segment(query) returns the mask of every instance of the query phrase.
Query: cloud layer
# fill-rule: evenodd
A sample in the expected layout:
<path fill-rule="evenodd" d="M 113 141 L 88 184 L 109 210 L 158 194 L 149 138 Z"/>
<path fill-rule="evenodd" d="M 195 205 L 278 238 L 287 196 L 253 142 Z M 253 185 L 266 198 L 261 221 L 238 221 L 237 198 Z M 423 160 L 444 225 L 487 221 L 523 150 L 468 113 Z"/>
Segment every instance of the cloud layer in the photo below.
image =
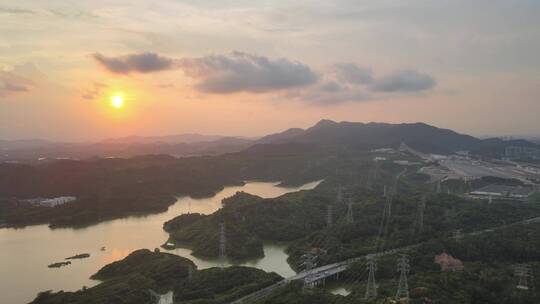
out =
<path fill-rule="evenodd" d="M 373 90 L 381 92 L 417 92 L 432 89 L 436 84 L 436 83 L 433 77 L 429 75 L 413 70 L 401 70 L 385 76 L 378 80 L 373 84 Z"/>
<path fill-rule="evenodd" d="M 17 93 L 25 92 L 29 91 L 31 86 L 33 86 L 33 82 L 27 78 L 23 77 L 11 72 L 4 71 L 0 71 L 0 97 L 1 97 Z"/>
<path fill-rule="evenodd" d="M 361 67 L 353 63 L 339 63 L 334 65 L 334 68 L 338 79 L 343 82 L 347 83 L 356 84 L 368 84 L 373 82 L 373 73 L 371 68 L 367 67 Z"/>
<path fill-rule="evenodd" d="M 153 53 L 145 52 L 147 53 L 133 54 L 117 57 L 108 57 L 98 53 L 92 55 L 94 59 L 103 67 L 110 72 L 118 74 L 127 74 L 135 72 L 142 73 L 148 73 L 166 70 L 174 68 L 174 62 L 172 59 Z"/>
<path fill-rule="evenodd" d="M 185 73 L 189 77 L 199 81 L 196 87 L 203 92 L 216 93 L 251 92 L 256 93 L 273 91 L 309 85 L 317 82 L 318 77 L 309 66 L 298 62 L 294 62 L 283 58 L 273 60 L 266 57 L 253 55 L 240 52 L 234 52 L 228 55 L 218 55 L 189 59 L 183 59 L 179 61 L 179 66 Z"/>
<path fill-rule="evenodd" d="M 414 93 L 431 89 L 437 84 L 432 76 L 412 69 L 398 71 L 379 77 L 375 76 L 371 67 L 361 66 L 354 63 L 337 63 L 331 66 L 330 70 L 316 73 L 309 65 L 284 58 L 274 59 L 237 51 L 231 53 L 194 58 L 184 58 L 178 59 L 167 57 L 153 53 L 130 54 L 116 57 L 110 57 L 97 53 L 92 56 L 96 61 L 107 70 L 115 74 L 149 73 L 175 69 L 181 69 L 187 77 L 195 80 L 194 88 L 200 92 L 216 94 L 226 94 L 242 92 L 257 93 L 266 93 L 287 90 L 285 96 L 310 102 L 322 104 L 332 104 L 344 102 L 355 102 L 377 99 L 381 94 L 392 93 Z"/>

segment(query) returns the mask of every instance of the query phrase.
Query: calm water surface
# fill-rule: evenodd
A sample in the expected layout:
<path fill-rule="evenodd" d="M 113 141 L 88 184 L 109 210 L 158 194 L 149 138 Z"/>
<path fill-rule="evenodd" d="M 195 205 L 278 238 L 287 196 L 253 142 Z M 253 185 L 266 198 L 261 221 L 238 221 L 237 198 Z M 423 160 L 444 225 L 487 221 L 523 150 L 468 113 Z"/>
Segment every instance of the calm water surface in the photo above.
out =
<path fill-rule="evenodd" d="M 32 226 L 21 229 L 0 229 L 0 304 L 15 304 L 26 303 L 34 299 L 38 292 L 48 290 L 56 291 L 60 290 L 71 291 L 77 290 L 84 286 L 93 286 L 100 282 L 88 278 L 105 265 L 123 258 L 134 250 L 142 248 L 154 249 L 165 242 L 169 236 L 162 229 L 163 222 L 186 212 L 209 214 L 220 208 L 222 199 L 233 195 L 238 191 L 243 191 L 266 198 L 277 197 L 285 193 L 314 188 L 319 182 L 308 183 L 300 187 L 291 188 L 277 187 L 278 183 L 258 182 L 249 182 L 242 186 L 227 187 L 211 198 L 195 199 L 188 197 L 181 197 L 166 212 L 142 217 L 131 217 L 109 221 L 80 229 L 50 229 L 45 225 Z M 265 258 L 246 262 L 242 265 L 255 267 L 268 271 L 273 271 L 285 277 L 295 273 L 286 263 L 285 245 L 273 244 L 264 244 Z M 168 251 L 191 259 L 202 269 L 220 265 L 217 261 L 200 259 L 192 256 L 190 250 L 181 248 Z M 49 269 L 46 265 L 61 261 L 65 258 L 80 253 L 91 253 L 90 259 L 73 260 L 71 265 L 56 269 Z M 107 247 L 105 251 L 99 250 L 103 246 Z"/>

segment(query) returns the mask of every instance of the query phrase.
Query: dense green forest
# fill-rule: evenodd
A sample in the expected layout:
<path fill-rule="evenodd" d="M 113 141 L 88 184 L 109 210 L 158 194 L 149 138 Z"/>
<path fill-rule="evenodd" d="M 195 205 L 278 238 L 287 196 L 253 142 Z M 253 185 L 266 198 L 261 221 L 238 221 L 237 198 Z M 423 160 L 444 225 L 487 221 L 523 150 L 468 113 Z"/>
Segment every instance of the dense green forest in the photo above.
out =
<path fill-rule="evenodd" d="M 267 241 L 283 241 L 292 242 L 288 250 L 292 267 L 300 271 L 301 255 L 314 248 L 324 249 L 325 254 L 319 257 L 321 263 L 326 264 L 386 248 L 393 248 L 422 242 L 437 237 L 447 237 L 458 229 L 467 232 L 498 226 L 535 216 L 540 216 L 540 205 L 511 201 L 497 201 L 492 204 L 481 200 L 470 200 L 458 195 L 432 192 L 433 187 L 423 175 L 415 173 L 416 169 L 396 165 L 389 161 L 381 162 L 375 167 L 374 163 L 362 158 L 351 161 L 340 171 L 329 176 L 315 190 L 286 194 L 277 198 L 265 199 L 241 192 L 223 201 L 224 207 L 211 215 L 182 215 L 165 223 L 164 228 L 170 235 L 170 241 L 180 246 L 190 246 L 194 254 L 209 257 L 217 257 L 219 224 L 225 222 L 227 238 L 234 244 L 227 252 L 231 259 L 244 259 L 262 256 L 262 242 Z M 382 224 L 382 217 L 386 200 L 382 195 L 386 184 L 390 197 L 392 191 L 391 217 Z M 443 189 L 450 189 L 454 192 L 466 186 L 449 181 L 442 184 Z M 354 223 L 346 224 L 347 203 L 350 199 Z M 424 202 L 423 226 L 419 227 L 419 208 Z M 327 213 L 329 206 L 332 210 L 332 226 L 327 228 Z M 337 190 L 341 185 L 345 198 L 338 202 Z M 493 181 L 487 179 L 474 182 L 480 185 Z M 372 177 L 375 169 L 378 176 Z M 372 185 L 367 184 L 370 177 Z"/>
<path fill-rule="evenodd" d="M 519 264 L 528 264 L 533 275 L 540 273 L 540 223 L 513 225 L 475 235 L 466 235 L 461 241 L 450 238 L 438 238 L 428 241 L 417 247 L 404 252 L 410 257 L 411 270 L 408 274 L 408 284 L 411 298 L 409 303 L 416 304 L 424 303 L 459 304 L 529 304 L 538 303 L 540 297 L 538 293 L 540 282 L 536 280 L 529 280 L 529 290 L 517 289 L 518 278 L 514 273 L 515 266 Z M 333 295 L 325 288 L 307 289 L 299 282 L 278 290 L 256 303 L 299 303 L 341 303 L 345 304 L 362 303 L 395 303 L 394 299 L 397 288 L 399 275 L 396 269 L 398 255 L 394 254 L 377 258 L 376 280 L 378 287 L 378 297 L 374 300 L 365 300 L 367 273 L 365 260 L 355 263 L 341 275 L 338 281 L 332 282 L 329 286 L 343 285 L 349 288 L 351 293 L 346 296 Z M 445 252 L 462 261 L 464 266 L 463 270 L 446 272 L 442 271 L 440 266 L 434 262 L 434 256 Z"/>
<path fill-rule="evenodd" d="M 227 240 L 226 254 L 230 260 L 239 261 L 264 256 L 263 243 L 267 241 L 288 241 L 288 262 L 297 272 L 304 269 L 302 256 L 308 252 L 316 252 L 318 266 L 389 249 L 415 245 L 409 252 L 411 264 L 410 283 L 412 303 L 537 303 L 535 294 L 516 293 L 512 268 L 516 263 L 529 263 L 536 273 L 540 260 L 540 224 L 511 224 L 540 215 L 540 201 L 534 196 L 525 202 L 498 200 L 491 202 L 466 198 L 464 192 L 490 183 L 513 183 L 517 181 L 486 178 L 469 183 L 449 180 L 438 186 L 426 175 L 418 173 L 417 157 L 403 153 L 387 154 L 377 162 L 373 159 L 381 154 L 347 149 L 331 151 L 298 144 L 285 145 L 277 149 L 257 149 L 215 157 L 174 158 L 157 156 L 124 160 L 96 160 L 81 162 L 53 163 L 41 166 L 12 165 L 0 167 L 15 180 L 0 179 L 0 189 L 10 189 L 0 201 L 0 220 L 10 225 L 23 225 L 31 223 L 49 223 L 52 227 L 82 225 L 134 213 L 161 212 L 173 203 L 176 195 L 204 196 L 214 193 L 226 185 L 238 184 L 248 179 L 281 180 L 283 184 L 294 185 L 325 178 L 315 189 L 286 194 L 276 198 L 264 198 L 241 192 L 223 200 L 223 207 L 211 215 L 183 214 L 164 223 L 162 228 L 169 233 L 169 241 L 179 247 L 190 247 L 196 256 L 218 257 L 219 227 L 224 223 Z M 104 281 L 94 287 L 74 292 L 41 293 L 34 304 L 71 303 L 140 303 L 151 299 L 148 288 L 162 293 L 174 289 L 176 303 L 225 303 L 278 281 L 280 276 L 251 268 L 235 267 L 194 270 L 192 278 L 188 279 L 189 260 L 169 254 L 139 249 L 123 260 L 104 267 L 92 277 Z M 277 290 L 260 303 L 364 303 L 365 263 L 359 262 L 351 265 L 336 284 L 349 284 L 352 293 L 346 297 L 330 294 L 324 289 L 306 290 L 298 281 Z M 377 274 L 380 297 L 371 303 L 387 303 L 394 296 L 396 283 L 396 254 L 379 258 Z M 35 207 L 23 202 L 22 197 L 75 195 L 79 200 L 56 208 Z M 446 251 L 465 263 L 465 271 L 451 273 L 441 272 L 433 257 Z M 465 236 L 459 242 L 451 238 L 458 229 Z M 414 161 L 412 165 L 395 164 L 394 159 Z M 16 177 L 26 170 L 31 178 L 27 181 Z M 353 222 L 346 220 L 350 205 Z M 45 182 L 45 174 L 53 175 Z"/>
<path fill-rule="evenodd" d="M 195 197 L 211 196 L 226 186 L 243 184 L 244 180 L 257 180 L 280 181 L 285 185 L 298 185 L 323 178 L 334 164 L 336 160 L 328 157 L 329 153 L 314 148 L 309 152 L 293 149 L 289 151 L 272 151 L 236 153 L 213 157 L 176 158 L 168 156 L 144 156 L 127 159 L 99 159 L 79 161 L 73 160 L 61 160 L 37 165 L 0 163 L 0 221 L 10 226 L 21 226 L 32 224 L 49 223 L 52 227 L 69 226 L 83 226 L 101 221 L 125 216 L 136 213 L 153 213 L 165 211 L 175 200 L 176 196 L 189 195 Z M 24 199 L 40 197 L 54 197 L 67 195 L 78 197 L 76 201 L 60 206 L 49 208 L 30 205 Z"/>
<path fill-rule="evenodd" d="M 163 294 L 169 291 L 173 291 L 175 300 L 183 303 L 212 304 L 226 303 L 241 296 L 265 287 L 281 280 L 280 276 L 274 273 L 269 273 L 253 268 L 243 267 L 213 268 L 201 270 L 197 270 L 195 265 L 189 260 L 172 254 L 142 250 L 137 250 L 124 259 L 105 266 L 91 277 L 104 282 L 90 288 L 84 288 L 75 292 L 43 292 L 38 295 L 32 304 L 126 304 L 151 303 L 154 299 L 149 290 Z M 190 266 L 192 271 L 190 276 Z"/>

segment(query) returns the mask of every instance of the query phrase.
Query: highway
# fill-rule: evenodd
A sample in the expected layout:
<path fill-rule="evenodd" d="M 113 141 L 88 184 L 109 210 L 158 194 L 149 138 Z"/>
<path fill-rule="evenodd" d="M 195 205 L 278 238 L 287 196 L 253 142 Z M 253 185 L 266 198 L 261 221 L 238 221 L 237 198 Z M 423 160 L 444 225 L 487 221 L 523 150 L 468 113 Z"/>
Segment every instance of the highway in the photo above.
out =
<path fill-rule="evenodd" d="M 369 256 L 374 257 L 378 257 L 408 250 L 419 246 L 423 243 L 419 243 L 381 252 L 368 254 L 356 257 L 339 262 L 322 266 L 306 271 L 301 272 L 295 275 L 282 280 L 274 284 L 238 299 L 229 304 L 243 304 L 258 300 L 270 294 L 271 292 L 296 280 L 304 280 L 305 284 L 309 284 L 337 274 L 346 270 L 350 264 L 366 259 Z M 485 229 L 470 233 L 467 235 L 476 235 L 515 225 L 524 224 L 528 224 L 540 222 L 540 216 L 492 228 Z"/>

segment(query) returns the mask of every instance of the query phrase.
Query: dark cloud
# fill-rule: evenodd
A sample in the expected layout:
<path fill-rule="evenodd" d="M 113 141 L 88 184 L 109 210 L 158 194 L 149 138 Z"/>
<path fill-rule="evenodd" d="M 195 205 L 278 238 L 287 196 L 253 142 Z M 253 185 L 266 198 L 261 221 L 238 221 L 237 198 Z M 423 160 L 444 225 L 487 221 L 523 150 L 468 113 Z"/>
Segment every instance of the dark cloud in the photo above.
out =
<path fill-rule="evenodd" d="M 199 58 L 183 59 L 179 61 L 179 67 L 184 71 L 186 75 L 199 81 L 197 88 L 202 91 L 212 93 L 223 93 L 246 92 L 259 93 L 305 86 L 317 82 L 318 77 L 314 71 L 308 66 L 299 62 L 291 61 L 283 58 L 273 60 L 265 57 L 239 52 L 234 52 L 228 55 L 216 55 Z"/>
<path fill-rule="evenodd" d="M 371 68 L 367 67 L 361 67 L 353 63 L 339 63 L 334 65 L 335 72 L 338 79 L 342 82 L 353 84 L 369 84 L 373 82 L 373 73 Z"/>
<path fill-rule="evenodd" d="M 152 53 L 131 54 L 117 57 L 108 57 L 98 53 L 94 54 L 93 58 L 101 65 L 111 72 L 119 74 L 140 73 L 149 73 L 180 68 L 186 76 L 195 80 L 195 88 L 201 92 L 221 94 L 226 94 L 239 92 L 262 93 L 286 90 L 289 95 L 295 91 L 297 96 L 293 98 L 323 104 L 329 104 L 364 101 L 377 98 L 377 93 L 393 92 L 397 93 L 418 92 L 433 88 L 436 84 L 435 80 L 429 75 L 413 70 L 401 70 L 379 78 L 374 77 L 371 67 L 363 67 L 353 63 L 338 63 L 333 65 L 331 71 L 318 75 L 309 65 L 283 58 L 273 59 L 242 52 L 233 52 L 229 54 L 214 55 L 196 58 L 185 58 L 179 59 L 171 58 Z M 83 98 L 94 99 L 98 90 L 94 89 L 84 93 Z M 159 87 L 170 87 L 168 84 Z"/>
<path fill-rule="evenodd" d="M 118 57 L 108 57 L 98 53 L 94 54 L 93 57 L 99 64 L 112 73 L 123 74 L 127 74 L 135 72 L 140 73 L 148 73 L 173 69 L 174 67 L 174 60 L 170 58 L 147 52 L 147 53 L 125 55 Z"/>
<path fill-rule="evenodd" d="M 13 14 L 35 14 L 35 11 L 26 9 L 11 7 L 0 7 L 0 13 Z"/>
<path fill-rule="evenodd" d="M 434 87 L 436 83 L 434 79 L 430 76 L 413 70 L 403 70 L 378 78 L 372 76 L 372 71 L 370 67 L 362 68 L 352 63 L 341 63 L 334 65 L 333 73 L 328 73 L 324 74 L 325 80 L 315 86 L 298 91 L 295 95 L 290 95 L 294 99 L 301 100 L 305 102 L 323 105 L 333 105 L 348 102 L 362 102 L 380 100 L 384 93 L 390 92 L 401 93 L 418 92 L 430 89 Z"/>
<path fill-rule="evenodd" d="M 338 83 L 334 81 L 329 81 L 331 82 L 327 82 L 321 85 L 320 88 L 322 91 L 329 92 L 338 92 L 343 90 L 344 89 L 343 86 Z"/>
<path fill-rule="evenodd" d="M 372 88 L 374 91 L 383 92 L 417 92 L 432 89 L 436 84 L 434 78 L 429 75 L 412 70 L 402 70 L 383 77 L 377 80 L 373 83 Z"/>
<path fill-rule="evenodd" d="M 11 83 L 7 82 L 9 83 L 5 83 L 4 88 L 6 91 L 13 92 L 26 92 L 29 90 L 28 87 L 27 87 L 23 85 L 14 83 Z"/>
<path fill-rule="evenodd" d="M 5 96 L 10 95 L 16 93 L 20 93 L 29 91 L 31 86 L 33 86 L 33 82 L 26 78 L 11 72 L 0 71 L 0 96 Z"/>
<path fill-rule="evenodd" d="M 93 100 L 97 98 L 101 93 L 103 90 L 107 88 L 107 85 L 104 84 L 99 82 L 94 82 L 90 88 L 84 91 L 81 97 L 88 100 Z"/>
<path fill-rule="evenodd" d="M 328 82 L 303 91 L 290 96 L 295 99 L 314 104 L 323 105 L 334 105 L 347 102 L 364 102 L 372 99 L 373 97 L 365 90 L 356 86 L 354 87 L 346 87 L 334 82 Z"/>

